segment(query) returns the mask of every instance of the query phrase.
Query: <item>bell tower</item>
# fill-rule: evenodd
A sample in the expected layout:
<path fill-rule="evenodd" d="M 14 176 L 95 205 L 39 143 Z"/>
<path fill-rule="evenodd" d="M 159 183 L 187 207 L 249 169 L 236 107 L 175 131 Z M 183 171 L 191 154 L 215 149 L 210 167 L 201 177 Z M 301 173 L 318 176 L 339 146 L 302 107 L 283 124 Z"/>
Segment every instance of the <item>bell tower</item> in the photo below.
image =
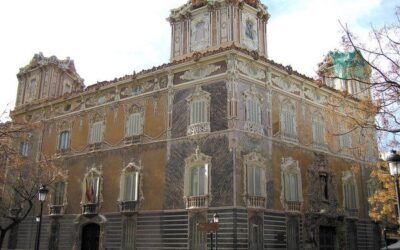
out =
<path fill-rule="evenodd" d="M 192 55 L 193 53 L 216 49 L 234 44 L 252 51 L 256 51 L 259 55 L 267 57 L 267 23 L 270 16 L 265 5 L 258 0 L 190 0 L 184 5 L 176 9 L 173 9 L 168 19 L 172 27 L 171 42 L 171 61 L 182 59 Z"/>

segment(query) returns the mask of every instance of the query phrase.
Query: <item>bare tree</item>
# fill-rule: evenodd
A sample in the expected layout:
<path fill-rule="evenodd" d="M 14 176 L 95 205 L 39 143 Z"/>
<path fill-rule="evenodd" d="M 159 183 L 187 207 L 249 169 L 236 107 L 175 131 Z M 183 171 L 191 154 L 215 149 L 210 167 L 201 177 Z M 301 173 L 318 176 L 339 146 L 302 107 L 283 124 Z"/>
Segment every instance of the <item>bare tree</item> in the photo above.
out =
<path fill-rule="evenodd" d="M 0 123 L 0 249 L 2 249 L 6 234 L 23 221 L 30 215 L 35 203 L 40 185 L 47 185 L 51 183 L 53 179 L 54 168 L 51 160 L 43 157 L 38 163 L 34 157 L 27 157 L 26 151 L 23 152 L 19 150 L 29 150 L 22 145 L 29 137 L 31 132 L 35 129 L 32 125 L 24 124 L 20 124 L 13 122 Z"/>

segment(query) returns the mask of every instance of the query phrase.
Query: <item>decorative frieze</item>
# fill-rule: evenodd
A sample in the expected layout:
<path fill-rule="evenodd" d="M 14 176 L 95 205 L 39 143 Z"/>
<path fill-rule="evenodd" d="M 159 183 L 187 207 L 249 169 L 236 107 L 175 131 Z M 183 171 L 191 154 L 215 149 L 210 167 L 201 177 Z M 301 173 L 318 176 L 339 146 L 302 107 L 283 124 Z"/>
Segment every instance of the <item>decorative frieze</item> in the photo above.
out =
<path fill-rule="evenodd" d="M 253 64 L 248 62 L 244 62 L 239 60 L 237 63 L 238 70 L 242 73 L 252 78 L 259 80 L 264 80 L 266 76 L 266 72 Z"/>

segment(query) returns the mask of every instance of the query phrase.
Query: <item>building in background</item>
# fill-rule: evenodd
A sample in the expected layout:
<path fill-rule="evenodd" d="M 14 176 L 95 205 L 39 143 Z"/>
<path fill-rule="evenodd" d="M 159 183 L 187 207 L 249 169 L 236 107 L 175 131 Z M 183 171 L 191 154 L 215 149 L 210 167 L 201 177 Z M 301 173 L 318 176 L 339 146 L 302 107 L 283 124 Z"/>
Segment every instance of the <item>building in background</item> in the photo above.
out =
<path fill-rule="evenodd" d="M 370 169 L 377 155 L 374 131 L 356 130 L 347 133 L 351 125 L 344 114 L 357 106 L 362 98 L 370 98 L 369 94 L 356 94 L 366 88 L 359 83 L 328 78 L 316 81 L 267 58 L 267 26 L 269 15 L 266 7 L 257 0 L 225 1 L 192 0 L 171 12 L 171 62 L 139 73 L 85 87 L 71 59 L 62 60 L 37 54 L 18 74 L 19 85 L 16 106 L 12 114 L 13 120 L 41 124 L 28 141 L 21 141 L 21 154 L 35 162 L 44 156 L 53 157 L 59 169 L 57 180 L 52 185 L 42 232 L 41 245 L 44 249 L 184 249 L 202 250 L 210 243 L 206 235 L 198 230 L 197 224 L 210 220 L 215 212 L 221 217 L 217 243 L 220 249 L 380 249 L 379 226 L 368 218 L 367 192 Z M 321 70 L 333 73 L 353 71 L 351 61 L 357 60 L 357 54 L 331 52 L 321 66 Z M 35 234 L 34 213 L 18 227 L 18 237 L 12 237 L 13 245 L 20 249 L 33 248 Z M 354 98 L 343 98 L 343 90 L 355 94 Z"/>

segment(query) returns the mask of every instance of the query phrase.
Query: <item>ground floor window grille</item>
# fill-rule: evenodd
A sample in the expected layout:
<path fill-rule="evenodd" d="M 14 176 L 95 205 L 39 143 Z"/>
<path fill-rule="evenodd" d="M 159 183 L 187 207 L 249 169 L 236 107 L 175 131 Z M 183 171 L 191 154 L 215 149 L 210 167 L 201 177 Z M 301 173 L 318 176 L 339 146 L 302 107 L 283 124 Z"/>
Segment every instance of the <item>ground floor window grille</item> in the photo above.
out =
<path fill-rule="evenodd" d="M 136 222 L 133 218 L 129 218 L 123 222 L 123 234 L 122 245 L 122 249 L 127 250 L 134 250 L 135 248 Z"/>
<path fill-rule="evenodd" d="M 190 229 L 189 242 L 190 248 L 188 249 L 195 250 L 206 250 L 207 246 L 207 234 L 198 230 L 198 224 L 207 222 L 206 221 L 206 217 L 200 214 L 198 214 L 193 216 L 190 220 Z"/>
<path fill-rule="evenodd" d="M 287 249 L 290 250 L 295 250 L 299 249 L 299 221 L 297 217 L 293 216 L 292 216 L 288 218 L 287 225 Z"/>

